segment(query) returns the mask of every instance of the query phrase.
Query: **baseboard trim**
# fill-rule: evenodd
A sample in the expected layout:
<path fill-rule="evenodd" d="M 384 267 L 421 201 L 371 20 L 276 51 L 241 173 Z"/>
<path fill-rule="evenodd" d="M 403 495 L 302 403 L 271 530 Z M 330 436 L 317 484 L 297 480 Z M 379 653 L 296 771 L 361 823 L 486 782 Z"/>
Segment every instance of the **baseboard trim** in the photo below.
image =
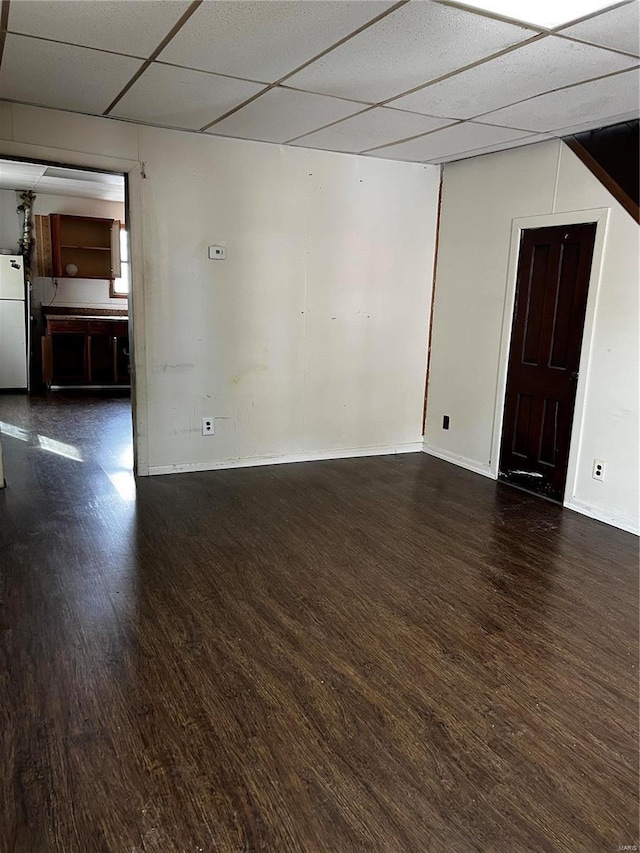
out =
<path fill-rule="evenodd" d="M 491 470 L 489 464 L 483 464 L 471 459 L 451 453 L 445 450 L 435 448 L 424 443 L 422 449 L 424 453 L 435 457 L 491 479 L 496 480 L 496 476 Z"/>
<path fill-rule="evenodd" d="M 564 507 L 596 520 L 600 521 L 635 535 L 640 535 L 640 525 L 639 520 L 590 504 L 574 497 L 565 500 Z"/>
<path fill-rule="evenodd" d="M 159 466 L 149 466 L 148 471 L 149 476 L 158 475 L 251 467 L 304 462 L 398 454 L 420 452 L 422 448 L 422 442 L 407 443 L 407 444 L 320 451 L 262 457 L 233 458 L 206 462 L 179 463 Z"/>

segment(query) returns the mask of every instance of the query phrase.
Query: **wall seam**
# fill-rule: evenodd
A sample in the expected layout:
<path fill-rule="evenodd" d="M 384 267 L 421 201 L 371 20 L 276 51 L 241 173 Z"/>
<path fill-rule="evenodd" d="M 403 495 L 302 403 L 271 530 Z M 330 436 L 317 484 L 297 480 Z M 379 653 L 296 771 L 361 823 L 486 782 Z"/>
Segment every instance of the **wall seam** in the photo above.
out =
<path fill-rule="evenodd" d="M 563 146 L 562 140 L 558 140 L 558 154 L 556 164 L 556 170 L 553 193 L 551 211 L 552 215 L 556 213 L 557 197 L 561 165 L 562 148 Z"/>

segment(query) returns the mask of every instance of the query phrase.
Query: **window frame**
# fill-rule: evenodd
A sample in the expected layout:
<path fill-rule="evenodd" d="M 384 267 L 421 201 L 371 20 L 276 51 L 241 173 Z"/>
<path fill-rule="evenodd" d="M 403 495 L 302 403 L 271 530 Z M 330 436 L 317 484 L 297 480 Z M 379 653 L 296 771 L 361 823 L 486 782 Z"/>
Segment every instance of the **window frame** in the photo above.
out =
<path fill-rule="evenodd" d="M 125 267 L 127 271 L 126 281 L 127 280 L 127 292 L 119 292 L 115 290 L 115 281 L 118 279 L 109 279 L 109 294 L 110 298 L 117 298 L 128 299 L 131 288 L 131 269 L 129 253 L 128 233 L 126 227 L 126 223 L 122 222 L 120 224 L 121 237 L 123 232 L 126 236 L 126 260 L 123 258 L 124 254 L 122 250 L 122 240 L 121 238 L 120 265 L 121 270 L 120 280 L 126 278 L 122 274 Z"/>

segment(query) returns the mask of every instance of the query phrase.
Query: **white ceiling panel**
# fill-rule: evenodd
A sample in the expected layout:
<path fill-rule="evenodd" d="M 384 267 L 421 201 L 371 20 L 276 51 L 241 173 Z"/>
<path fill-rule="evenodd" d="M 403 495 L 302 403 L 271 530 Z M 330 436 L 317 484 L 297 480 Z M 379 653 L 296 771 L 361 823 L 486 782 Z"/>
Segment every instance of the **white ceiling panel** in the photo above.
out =
<path fill-rule="evenodd" d="M 449 123 L 447 119 L 425 116 L 414 113 L 382 108 L 375 108 L 365 113 L 349 118 L 337 124 L 310 134 L 295 141 L 300 146 L 355 153 L 437 129 Z"/>
<path fill-rule="evenodd" d="M 43 173 L 45 177 L 66 180 L 84 181 L 93 184 L 116 186 L 123 189 L 124 185 L 124 179 L 122 175 L 111 173 L 92 171 L 88 171 L 55 166 L 46 166 Z"/>
<path fill-rule="evenodd" d="M 534 35 L 532 30 L 429 2 L 413 2 L 402 7 L 371 28 L 366 30 L 289 79 L 289 85 L 308 90 L 375 103 L 386 99 L 492 54 Z"/>
<path fill-rule="evenodd" d="M 591 82 L 550 93 L 502 109 L 483 116 L 482 121 L 490 124 L 541 132 L 552 131 L 589 120 L 598 121 L 603 125 L 611 123 L 612 118 L 621 114 L 640 112 L 640 80 L 637 69 Z"/>
<path fill-rule="evenodd" d="M 419 138 L 392 146 L 387 146 L 374 151 L 370 155 L 390 159 L 404 160 L 420 162 L 438 161 L 442 158 L 450 158 L 454 155 L 461 155 L 528 136 L 525 132 L 465 122 L 435 132 Z"/>
<path fill-rule="evenodd" d="M 7 34 L 0 73 L 0 97 L 53 108 L 98 114 L 102 113 L 142 64 L 142 60 L 106 53 L 100 51 L 10 34 Z"/>
<path fill-rule="evenodd" d="M 562 30 L 562 34 L 603 46 L 632 53 L 636 56 L 640 55 L 640 2 L 636 2 L 611 10 L 591 19 Z"/>
<path fill-rule="evenodd" d="M 19 189 L 33 189 L 39 179 L 47 169 L 46 165 L 31 164 L 13 161 L 0 161 L 0 189 L 18 190 Z"/>
<path fill-rule="evenodd" d="M 566 126 L 549 133 L 556 137 L 561 138 L 590 130 L 594 130 L 602 127 L 635 120 L 638 120 L 638 110 L 637 110 L 611 116 L 607 118 L 606 124 L 603 124 L 602 120 L 583 121 L 577 124 Z"/>
<path fill-rule="evenodd" d="M 153 63 L 140 77 L 114 108 L 111 115 L 155 124 L 188 129 L 199 129 L 263 89 L 263 85 L 240 80 Z"/>
<path fill-rule="evenodd" d="M 36 194 L 45 194 L 99 199 L 124 202 L 124 183 L 119 186 L 97 182 L 91 182 L 84 180 L 76 180 L 68 178 L 49 177 L 45 175 L 38 182 L 35 188 Z"/>
<path fill-rule="evenodd" d="M 393 3 L 368 0 L 306 0 L 302 2 L 282 2 L 278 0 L 262 0 L 227 2 L 210 1 L 204 2 L 159 56 L 160 61 L 258 81 L 274 82 L 389 8 Z"/>
<path fill-rule="evenodd" d="M 565 86 L 632 66 L 636 60 L 595 47 L 550 36 L 524 46 L 502 56 L 392 102 L 390 106 L 433 115 L 465 119 Z"/>
<path fill-rule="evenodd" d="M 0 169 L 0 190 L 33 190 L 36 180 L 33 176 L 26 175 L 22 178 L 20 174 L 14 175 L 4 175 Z"/>
<path fill-rule="evenodd" d="M 102 199 L 116 201 L 124 201 L 124 179 L 122 175 L 113 174 L 48 166 L 44 164 L 31 164 L 18 161 L 0 160 L 0 189 L 24 190 L 29 189 L 35 190 L 36 194 L 50 194 Z"/>
<path fill-rule="evenodd" d="M 490 153 L 495 153 L 501 151 L 547 141 L 551 141 L 556 137 L 546 134 L 533 134 L 498 143 L 493 143 L 488 146 L 464 153 L 453 153 L 445 156 L 441 156 L 428 162 L 435 164 L 439 164 L 456 161 L 471 156 L 479 156 Z"/>
<path fill-rule="evenodd" d="M 275 88 L 209 129 L 208 133 L 278 143 L 282 143 L 329 123 L 344 118 L 364 108 L 360 105 L 352 102 L 325 96 L 305 93 L 279 88 Z"/>
<path fill-rule="evenodd" d="M 578 19 L 612 5 L 616 0 L 460 0 L 464 5 L 544 28 L 551 29 Z"/>
<path fill-rule="evenodd" d="M 167 2 L 160 0 L 103 0 L 97 2 L 70 0 L 11 0 L 8 27 L 10 31 L 90 47 L 148 58 L 190 5 L 188 0 L 174 0 Z"/>

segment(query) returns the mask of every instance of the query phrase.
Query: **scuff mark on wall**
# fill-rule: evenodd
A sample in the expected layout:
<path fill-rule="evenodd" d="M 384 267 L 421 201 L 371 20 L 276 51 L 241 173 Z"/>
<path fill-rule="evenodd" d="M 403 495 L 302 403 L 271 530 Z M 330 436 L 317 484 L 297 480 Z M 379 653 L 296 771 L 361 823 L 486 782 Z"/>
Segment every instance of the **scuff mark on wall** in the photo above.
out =
<path fill-rule="evenodd" d="M 249 365 L 232 377 L 231 383 L 235 385 L 239 384 L 241 380 L 253 375 L 266 372 L 268 369 L 267 365 L 263 364 L 257 364 L 253 365 Z"/>
<path fill-rule="evenodd" d="M 155 365 L 152 369 L 152 373 L 171 373 L 180 374 L 188 372 L 194 369 L 195 365 L 192 363 L 176 363 L 174 364 L 167 364 Z"/>

